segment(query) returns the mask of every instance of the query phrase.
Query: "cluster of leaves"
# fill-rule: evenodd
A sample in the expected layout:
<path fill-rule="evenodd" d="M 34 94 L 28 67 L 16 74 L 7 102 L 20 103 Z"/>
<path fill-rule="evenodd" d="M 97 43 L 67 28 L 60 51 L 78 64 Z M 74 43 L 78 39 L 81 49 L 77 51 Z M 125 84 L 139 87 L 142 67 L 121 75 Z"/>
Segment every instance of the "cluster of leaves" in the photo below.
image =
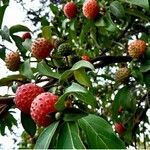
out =
<path fill-rule="evenodd" d="M 2 22 L 5 11 L 9 3 L 9 0 L 2 0 L 0 10 L 0 33 L 2 40 L 15 43 L 21 56 L 22 61 L 17 75 L 13 74 L 4 78 L 0 79 L 0 86 L 6 86 L 11 87 L 14 93 L 19 85 L 29 82 L 42 83 L 45 90 L 59 95 L 59 99 L 55 106 L 59 112 L 56 121 L 44 130 L 36 141 L 35 148 L 70 148 L 68 149 L 77 148 L 116 148 L 120 149 L 130 145 L 136 146 L 136 139 L 142 133 L 146 136 L 143 129 L 139 128 L 140 122 L 149 123 L 146 113 L 149 107 L 149 97 L 150 83 L 149 79 L 150 61 L 150 48 L 148 47 L 145 55 L 136 61 L 127 55 L 127 48 L 128 42 L 134 38 L 141 39 L 149 44 L 149 36 L 150 30 L 148 22 L 150 21 L 149 0 L 135 0 L 125 1 L 121 0 L 115 1 L 103 0 L 98 2 L 101 8 L 99 16 L 94 20 L 89 20 L 83 16 L 82 10 L 83 0 L 74 1 L 78 8 L 78 12 L 75 18 L 71 20 L 65 17 L 62 9 L 64 2 L 59 4 L 51 2 L 49 6 L 53 17 L 50 21 L 45 16 L 41 21 L 41 33 L 37 36 L 49 39 L 62 39 L 71 45 L 73 51 L 67 56 L 62 56 L 55 47 L 49 59 L 35 60 L 31 54 L 31 48 L 32 40 L 28 39 L 24 41 L 21 37 L 16 34 L 19 32 L 31 32 L 30 29 L 22 25 L 16 25 L 9 28 L 5 26 L 2 27 Z M 119 67 L 120 63 L 129 67 L 131 71 L 130 79 L 124 84 L 115 83 L 113 70 Z M 21 119 L 23 127 L 32 138 L 35 137 L 37 127 L 31 118 L 21 112 Z M 126 130 L 119 139 L 112 129 L 111 125 L 116 122 L 121 122 L 124 126 Z M 5 60 L 5 52 L 7 49 L 4 44 L 0 44 L 0 59 Z M 90 62 L 81 60 L 82 55 L 88 55 L 90 58 Z M 66 108 L 64 104 L 70 100 L 74 108 Z M 0 129 L 2 134 L 4 126 L 0 121 Z M 5 101 L 0 100 L 0 104 L 10 105 Z M 4 108 L 0 113 L 7 111 Z M 121 141 L 122 138 L 125 142 L 125 144 Z M 121 107 L 123 111 L 118 111 Z"/>

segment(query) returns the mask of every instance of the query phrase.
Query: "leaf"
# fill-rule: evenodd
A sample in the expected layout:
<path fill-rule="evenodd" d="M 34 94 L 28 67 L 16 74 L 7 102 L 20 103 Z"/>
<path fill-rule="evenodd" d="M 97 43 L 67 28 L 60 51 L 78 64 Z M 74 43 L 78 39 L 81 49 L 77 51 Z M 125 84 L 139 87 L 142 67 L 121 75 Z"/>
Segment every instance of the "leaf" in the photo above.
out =
<path fill-rule="evenodd" d="M 132 73 L 132 77 L 133 75 L 137 81 L 141 84 L 143 85 L 143 75 L 139 68 L 135 67 L 133 67 L 132 70 L 131 75 Z"/>
<path fill-rule="evenodd" d="M 45 39 L 50 40 L 52 35 L 51 27 L 49 26 L 44 26 L 42 29 L 42 35 Z"/>
<path fill-rule="evenodd" d="M 36 142 L 34 149 L 48 149 L 54 135 L 57 129 L 59 122 L 55 122 L 51 124 L 51 125 L 44 129 L 44 130 L 40 135 Z"/>
<path fill-rule="evenodd" d="M 116 95 L 115 96 L 115 97 L 112 109 L 112 116 L 114 120 L 116 120 L 118 115 L 118 110 L 121 105 L 123 109 L 127 109 L 125 108 L 130 109 L 128 108 L 133 109 L 131 104 L 132 100 L 131 91 L 130 93 L 130 88 L 127 86 L 122 87 L 124 88 L 119 89 Z"/>
<path fill-rule="evenodd" d="M 142 7 L 148 11 L 149 11 L 149 1 L 147 0 L 126 0 L 128 1 L 124 1 L 131 4 L 136 5 L 140 7 Z"/>
<path fill-rule="evenodd" d="M 2 25 L 2 24 L 5 11 L 8 5 L 3 5 L 5 6 L 1 6 L 0 9 L 0 29 Z"/>
<path fill-rule="evenodd" d="M 36 125 L 34 121 L 32 120 L 31 116 L 28 115 L 22 112 L 21 113 L 21 122 L 23 127 L 28 134 L 33 137 L 35 135 L 36 131 Z"/>
<path fill-rule="evenodd" d="M 61 96 L 59 98 L 55 105 L 55 108 L 56 106 L 57 110 L 62 111 L 65 107 L 64 108 L 64 103 L 67 98 L 70 94 L 76 97 L 81 101 L 88 105 L 90 105 L 95 108 L 97 105 L 96 100 L 92 93 L 90 92 L 80 85 L 76 83 L 72 83 L 72 85 L 66 89 L 65 93 Z"/>
<path fill-rule="evenodd" d="M 80 69 L 79 69 L 75 71 L 74 72 L 75 79 L 81 84 L 87 86 L 87 87 L 91 87 L 91 82 L 89 77 L 85 71 L 86 70 L 82 68 Z"/>
<path fill-rule="evenodd" d="M 53 13 L 54 15 L 55 13 L 55 15 L 59 13 L 58 7 L 54 5 L 52 3 L 49 5 L 51 10 Z"/>
<path fill-rule="evenodd" d="M 113 1 L 110 5 L 110 10 L 114 16 L 118 17 L 116 18 L 121 18 L 125 17 L 125 13 L 124 9 L 122 5 L 119 1 Z"/>
<path fill-rule="evenodd" d="M 0 34 L 3 40 L 8 40 L 6 41 L 11 42 L 10 35 L 9 34 L 9 30 L 7 26 L 4 26 L 3 30 L 0 30 Z"/>
<path fill-rule="evenodd" d="M 144 74 L 144 83 L 145 83 L 148 90 L 149 92 L 150 90 L 150 74 Z"/>
<path fill-rule="evenodd" d="M 116 135 L 113 131 L 111 126 L 102 118 L 95 115 L 89 114 L 91 115 L 89 115 L 78 120 L 79 124 L 79 125 L 84 132 L 86 136 L 88 148 L 91 149 L 125 149 L 125 145 L 124 144 Z"/>
<path fill-rule="evenodd" d="M 57 144 L 57 149 L 85 149 L 85 147 L 80 137 L 79 133 L 79 129 L 77 123 L 73 122 L 68 122 L 64 123 L 60 131 Z"/>
<path fill-rule="evenodd" d="M 150 70 L 150 60 L 144 60 L 146 61 L 142 62 L 140 69 L 141 72 L 146 72 Z"/>
<path fill-rule="evenodd" d="M 28 59 L 21 65 L 20 72 L 21 74 L 25 76 L 29 79 L 33 79 L 34 77 L 33 72 L 30 65 L 30 60 Z"/>
<path fill-rule="evenodd" d="M 37 64 L 37 68 L 40 74 L 50 77 L 52 77 L 58 79 L 60 78 L 60 74 L 56 72 L 53 72 L 50 67 L 46 64 L 46 62 L 42 60 L 42 61 Z"/>
<path fill-rule="evenodd" d="M 26 79 L 25 76 L 18 74 L 20 75 L 11 75 L 0 79 L 0 86 L 10 86 L 8 85 L 12 84 L 13 81 L 16 80 L 24 81 Z"/>
<path fill-rule="evenodd" d="M 27 31 L 30 32 L 30 29 L 28 27 L 18 24 L 19 25 L 15 25 L 11 27 L 10 27 L 9 31 L 12 36 L 13 34 L 19 32 L 23 32 Z"/>
<path fill-rule="evenodd" d="M 6 48 L 0 48 L 0 58 L 3 60 L 5 60 L 5 56 Z"/>
<path fill-rule="evenodd" d="M 79 109 L 75 108 L 69 108 L 71 109 L 67 109 L 63 111 L 63 120 L 66 121 L 75 121 L 79 119 L 88 115 L 87 113 Z"/>

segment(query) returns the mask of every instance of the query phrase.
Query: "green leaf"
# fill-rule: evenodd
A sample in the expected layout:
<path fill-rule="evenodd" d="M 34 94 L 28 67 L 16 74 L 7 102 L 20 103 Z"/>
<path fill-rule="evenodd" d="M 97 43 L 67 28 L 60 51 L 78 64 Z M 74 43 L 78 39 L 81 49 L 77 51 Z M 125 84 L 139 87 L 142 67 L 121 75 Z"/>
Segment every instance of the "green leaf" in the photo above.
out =
<path fill-rule="evenodd" d="M 33 72 L 30 65 L 30 60 L 28 59 L 21 65 L 20 72 L 21 74 L 25 76 L 29 79 L 33 79 L 34 77 Z"/>
<path fill-rule="evenodd" d="M 44 60 L 43 60 L 37 64 L 37 68 L 40 74 L 50 77 L 52 77 L 58 79 L 60 78 L 60 74 L 56 72 L 53 72 L 49 66 L 48 66 Z"/>
<path fill-rule="evenodd" d="M 21 75 L 11 75 L 0 79 L 0 86 L 10 86 L 8 85 L 12 84 L 13 81 L 16 80 L 24 81 L 26 79 L 25 76 Z"/>
<path fill-rule="evenodd" d="M 125 17 L 125 13 L 124 9 L 122 5 L 119 1 L 113 1 L 110 5 L 110 10 L 114 16 L 118 17 L 116 18 L 121 18 Z"/>
<path fill-rule="evenodd" d="M 3 5 L 5 6 L 1 6 L 0 9 L 0 29 L 2 25 L 2 24 L 5 11 L 8 5 Z"/>
<path fill-rule="evenodd" d="M 65 93 L 61 96 L 59 98 L 55 105 L 55 108 L 56 106 L 57 110 L 62 111 L 65 107 L 64 108 L 64 103 L 67 98 L 70 94 L 76 97 L 81 101 L 88 105 L 90 105 L 95 108 L 97 105 L 96 100 L 92 93 L 80 85 L 76 83 L 72 83 L 72 85 L 66 89 Z"/>
<path fill-rule="evenodd" d="M 143 85 L 143 75 L 139 68 L 135 67 L 133 67 L 132 70 L 131 75 L 132 73 L 132 77 L 133 75 L 137 81 Z"/>
<path fill-rule="evenodd" d="M 144 83 L 145 83 L 148 90 L 149 92 L 150 90 L 150 74 L 148 73 L 149 74 L 144 74 Z"/>
<path fill-rule="evenodd" d="M 57 144 L 57 149 L 85 149 L 85 147 L 80 137 L 79 133 L 79 129 L 77 123 L 73 122 L 68 122 L 64 123 L 60 130 Z"/>
<path fill-rule="evenodd" d="M 140 68 L 141 72 L 146 72 L 150 70 L 150 60 L 146 60 L 143 62 L 142 63 Z"/>
<path fill-rule="evenodd" d="M 0 58 L 3 60 L 5 60 L 5 54 L 6 48 L 0 48 Z"/>
<path fill-rule="evenodd" d="M 79 124 L 79 125 L 84 132 L 86 136 L 88 148 L 91 149 L 125 149 L 125 146 L 123 142 L 117 136 L 113 131 L 111 126 L 103 119 L 102 118 L 95 115 L 91 115 L 91 114 L 78 120 Z"/>
<path fill-rule="evenodd" d="M 131 90 L 128 86 L 125 86 L 119 90 L 115 96 L 115 97 L 112 109 L 112 116 L 114 120 L 116 120 L 118 116 L 118 110 L 121 105 L 123 109 L 133 109 L 131 103 L 133 99 L 131 93 L 130 89 Z"/>
<path fill-rule="evenodd" d="M 3 30 L 0 30 L 0 34 L 3 40 L 8 40 L 6 41 L 11 42 L 10 36 L 9 33 L 9 28 L 8 30 L 7 26 L 4 26 Z"/>
<path fill-rule="evenodd" d="M 36 142 L 34 149 L 48 149 L 54 135 L 57 129 L 59 122 L 55 122 L 53 123 L 45 129 L 44 130 L 40 135 Z"/>
<path fill-rule="evenodd" d="M 42 29 L 42 35 L 45 39 L 50 40 L 52 35 L 51 27 L 49 26 L 44 26 Z"/>
<path fill-rule="evenodd" d="M 149 11 L 149 1 L 147 0 L 126 0 L 128 1 L 124 1 L 131 4 L 136 5 L 140 7 L 142 7 L 148 11 Z"/>
<path fill-rule="evenodd" d="M 51 10 L 53 13 L 54 15 L 55 13 L 55 15 L 59 13 L 59 10 L 57 6 L 54 6 L 52 3 L 49 5 Z"/>
<path fill-rule="evenodd" d="M 34 121 L 32 120 L 31 116 L 28 115 L 22 112 L 21 113 L 21 122 L 23 127 L 28 134 L 33 137 L 35 135 L 36 131 L 36 125 Z"/>
<path fill-rule="evenodd" d="M 12 36 L 14 33 L 21 32 L 25 32 L 26 31 L 30 32 L 30 29 L 28 27 L 21 25 L 17 24 L 19 25 L 13 25 L 15 26 L 10 27 L 9 31 Z"/>
<path fill-rule="evenodd" d="M 80 69 L 79 69 L 75 71 L 74 72 L 75 79 L 81 84 L 87 86 L 87 87 L 91 87 L 91 82 L 89 77 L 85 71 L 86 70 L 82 68 Z"/>
<path fill-rule="evenodd" d="M 22 43 L 23 47 L 27 50 L 25 51 L 31 51 L 31 47 L 32 43 L 31 39 L 27 39 Z"/>
<path fill-rule="evenodd" d="M 87 113 L 79 109 L 75 108 L 72 108 L 64 110 L 63 115 L 63 120 L 66 121 L 75 121 L 79 119 L 88 115 Z"/>

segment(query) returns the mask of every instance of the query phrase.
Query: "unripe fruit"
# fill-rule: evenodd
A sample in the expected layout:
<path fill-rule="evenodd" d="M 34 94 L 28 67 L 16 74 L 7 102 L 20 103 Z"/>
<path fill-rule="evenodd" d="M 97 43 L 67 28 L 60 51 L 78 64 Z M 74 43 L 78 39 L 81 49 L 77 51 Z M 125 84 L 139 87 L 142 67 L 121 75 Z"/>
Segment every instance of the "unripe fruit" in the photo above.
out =
<path fill-rule="evenodd" d="M 122 123 L 115 123 L 115 131 L 119 134 L 123 134 L 125 132 L 125 128 Z"/>
<path fill-rule="evenodd" d="M 90 60 L 89 56 L 85 55 L 83 55 L 82 58 L 82 60 L 89 61 L 90 61 Z"/>
<path fill-rule="evenodd" d="M 36 123 L 40 126 L 44 126 L 45 127 L 52 123 L 54 120 L 52 116 L 50 114 L 58 111 L 56 109 L 55 107 L 56 106 L 54 106 L 58 99 L 58 96 L 55 95 L 49 92 L 45 92 L 43 93 L 42 93 L 36 97 L 33 101 L 31 105 L 30 111 L 31 111 L 30 113 L 32 118 L 35 122 Z"/>
<path fill-rule="evenodd" d="M 72 48 L 70 44 L 68 43 L 62 43 L 58 48 L 58 54 L 62 56 L 67 56 L 71 54 L 72 54 Z"/>
<path fill-rule="evenodd" d="M 31 34 L 28 32 L 27 32 L 23 34 L 22 37 L 23 40 L 30 39 L 31 39 Z"/>
<path fill-rule="evenodd" d="M 30 112 L 30 108 L 31 104 L 35 97 L 45 91 L 44 90 L 44 89 L 40 87 L 33 83 L 29 83 L 22 85 L 19 87 L 18 88 L 16 92 L 14 101 L 16 105 L 16 107 L 22 111 L 23 112 L 29 114 Z"/>
<path fill-rule="evenodd" d="M 33 42 L 31 48 L 32 54 L 35 58 L 40 59 L 44 59 L 49 56 L 50 53 L 53 48 L 53 44 L 51 42 L 44 38 L 38 38 L 37 40 Z"/>
<path fill-rule="evenodd" d="M 6 66 L 9 70 L 13 71 L 17 71 L 19 69 L 20 61 L 20 56 L 18 52 L 14 52 L 12 51 L 6 55 L 5 60 Z"/>
<path fill-rule="evenodd" d="M 143 55 L 145 53 L 147 46 L 145 41 L 141 40 L 137 40 L 133 41 L 133 42 L 129 44 L 128 49 L 129 56 L 130 56 L 134 59 L 136 59 Z"/>
<path fill-rule="evenodd" d="M 94 19 L 98 16 L 100 8 L 99 10 L 99 6 L 96 0 L 86 0 L 84 3 L 82 8 L 83 14 L 87 19 Z"/>
<path fill-rule="evenodd" d="M 116 73 L 115 76 L 116 81 L 122 83 L 126 81 L 129 77 L 130 72 L 128 68 L 124 67 L 120 68 L 119 69 Z"/>
<path fill-rule="evenodd" d="M 73 2 L 67 2 L 64 6 L 63 10 L 65 15 L 67 18 L 71 19 L 75 17 L 76 17 L 77 11 L 77 7 L 75 3 Z"/>

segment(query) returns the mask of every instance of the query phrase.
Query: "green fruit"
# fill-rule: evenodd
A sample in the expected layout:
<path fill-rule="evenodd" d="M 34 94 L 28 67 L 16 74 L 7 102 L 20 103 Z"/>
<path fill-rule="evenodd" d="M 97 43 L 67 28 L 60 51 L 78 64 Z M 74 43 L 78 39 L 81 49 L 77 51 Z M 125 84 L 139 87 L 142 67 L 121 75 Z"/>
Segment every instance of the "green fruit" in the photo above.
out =
<path fill-rule="evenodd" d="M 70 56 L 68 55 L 72 54 L 72 48 L 70 44 L 68 43 L 62 43 L 58 48 L 58 54 L 62 56 Z"/>

